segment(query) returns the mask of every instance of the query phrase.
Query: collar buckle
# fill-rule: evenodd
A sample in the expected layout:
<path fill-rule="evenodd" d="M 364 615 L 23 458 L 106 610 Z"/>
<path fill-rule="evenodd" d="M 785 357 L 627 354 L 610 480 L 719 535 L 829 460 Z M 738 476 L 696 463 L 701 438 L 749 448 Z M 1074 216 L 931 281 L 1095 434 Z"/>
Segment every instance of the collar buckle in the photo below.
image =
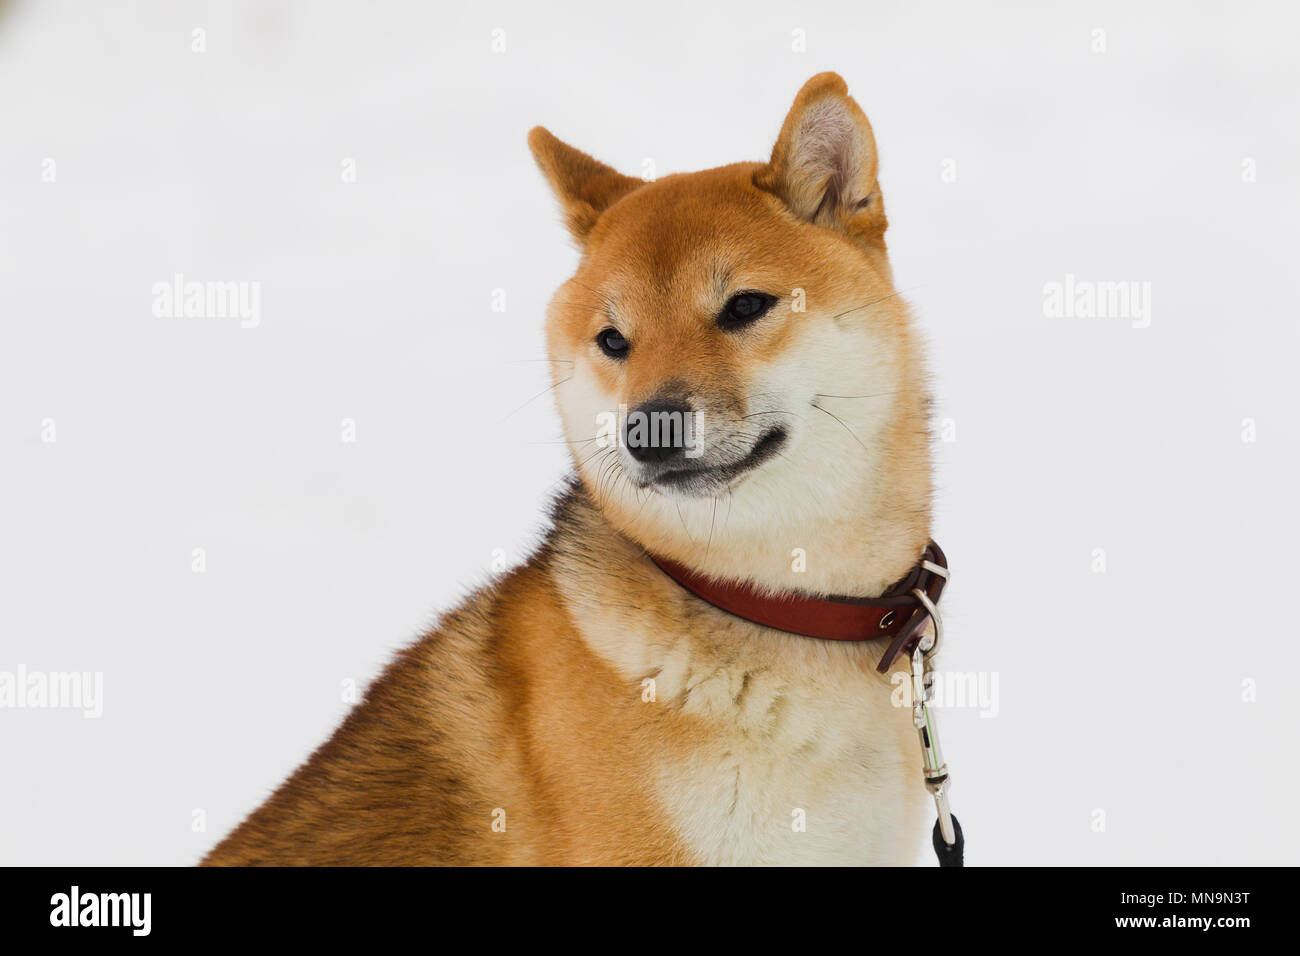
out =
<path fill-rule="evenodd" d="M 911 573 L 896 587 L 907 589 L 915 604 L 910 616 L 900 629 L 896 632 L 881 658 L 877 668 L 879 673 L 887 673 L 901 655 L 912 652 L 921 640 L 926 620 L 935 620 L 936 628 L 940 627 L 937 609 L 937 605 L 950 576 L 945 555 L 935 542 L 931 540 Z"/>

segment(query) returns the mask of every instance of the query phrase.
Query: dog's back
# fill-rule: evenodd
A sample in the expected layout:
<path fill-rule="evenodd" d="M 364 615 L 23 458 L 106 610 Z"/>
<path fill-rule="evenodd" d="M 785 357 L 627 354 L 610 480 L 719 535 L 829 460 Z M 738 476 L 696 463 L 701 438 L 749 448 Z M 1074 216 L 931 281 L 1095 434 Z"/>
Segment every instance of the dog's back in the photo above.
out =
<path fill-rule="evenodd" d="M 477 594 L 394 660 L 332 737 L 262 806 L 206 857 L 205 865 L 480 865 L 682 863 L 690 861 L 638 787 L 632 743 L 649 735 L 641 689 L 620 678 L 586 646 L 567 611 L 553 572 L 557 556 L 548 544 L 525 565 Z M 626 764 L 611 765 L 606 758 L 612 749 Z"/>

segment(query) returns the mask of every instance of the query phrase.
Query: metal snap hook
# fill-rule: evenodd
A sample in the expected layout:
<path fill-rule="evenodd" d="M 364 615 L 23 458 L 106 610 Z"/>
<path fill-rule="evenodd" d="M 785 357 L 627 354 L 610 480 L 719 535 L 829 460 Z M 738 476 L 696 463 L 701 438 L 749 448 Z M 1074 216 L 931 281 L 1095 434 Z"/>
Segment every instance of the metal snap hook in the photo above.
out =
<path fill-rule="evenodd" d="M 915 588 L 911 593 L 917 598 L 926 610 L 934 626 L 934 634 L 927 647 L 924 637 L 917 646 L 922 647 L 927 658 L 937 652 L 942 640 L 943 630 L 942 621 L 936 606 L 926 593 L 919 588 Z"/>

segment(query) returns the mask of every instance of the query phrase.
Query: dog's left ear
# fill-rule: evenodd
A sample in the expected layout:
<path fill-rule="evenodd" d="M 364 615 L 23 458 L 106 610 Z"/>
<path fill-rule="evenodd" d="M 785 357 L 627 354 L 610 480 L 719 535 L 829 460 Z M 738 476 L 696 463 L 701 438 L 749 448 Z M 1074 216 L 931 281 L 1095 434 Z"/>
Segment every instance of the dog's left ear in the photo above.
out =
<path fill-rule="evenodd" d="M 584 244 L 601 213 L 623 196 L 644 184 L 643 180 L 627 176 L 558 139 L 543 127 L 537 126 L 528 133 L 528 142 L 537 163 L 559 200 L 569 229 L 580 246 Z"/>
<path fill-rule="evenodd" d="M 845 80 L 829 71 L 813 77 L 800 90 L 782 128 L 769 163 L 754 176 L 755 185 L 779 197 L 795 215 L 808 222 L 842 231 L 869 245 L 883 245 L 883 235 L 887 225 L 877 177 L 878 161 L 872 128 L 861 108 L 848 94 Z"/>

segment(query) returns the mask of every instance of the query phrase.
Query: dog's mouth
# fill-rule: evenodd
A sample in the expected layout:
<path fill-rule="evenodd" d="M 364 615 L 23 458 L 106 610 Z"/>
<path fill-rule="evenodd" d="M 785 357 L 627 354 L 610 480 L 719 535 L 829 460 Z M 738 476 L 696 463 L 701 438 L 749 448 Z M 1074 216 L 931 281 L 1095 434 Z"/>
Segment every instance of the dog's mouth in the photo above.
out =
<path fill-rule="evenodd" d="M 649 483 L 662 489 L 683 493 L 699 493 L 729 485 L 760 466 L 780 452 L 789 438 L 786 429 L 778 426 L 771 429 L 761 436 L 746 455 L 736 462 L 721 465 L 671 469 L 656 475 Z"/>

